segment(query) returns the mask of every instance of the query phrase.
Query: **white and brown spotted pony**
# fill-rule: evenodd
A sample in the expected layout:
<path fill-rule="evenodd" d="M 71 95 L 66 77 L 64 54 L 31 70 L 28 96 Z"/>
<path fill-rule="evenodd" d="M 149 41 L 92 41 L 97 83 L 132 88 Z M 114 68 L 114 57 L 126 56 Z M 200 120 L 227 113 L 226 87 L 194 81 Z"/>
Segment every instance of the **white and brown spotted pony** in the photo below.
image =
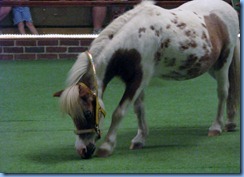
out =
<path fill-rule="evenodd" d="M 116 19 L 101 32 L 101 33 L 92 43 L 89 51 L 80 54 L 76 62 L 70 71 L 67 81 L 68 87 L 62 92 L 56 93 L 56 96 L 60 96 L 60 102 L 62 110 L 71 116 L 76 127 L 75 132 L 77 135 L 75 146 L 78 153 L 82 158 L 90 158 L 94 152 L 96 140 L 100 137 L 100 128 L 105 116 L 104 105 L 102 100 L 104 92 L 109 82 L 116 76 L 120 78 L 125 84 L 125 91 L 117 107 L 112 114 L 112 119 L 110 127 L 104 141 L 96 152 L 97 156 L 105 157 L 113 153 L 116 143 L 116 136 L 119 125 L 122 119 L 125 115 L 130 105 L 134 104 L 134 110 L 138 120 L 138 130 L 136 135 L 131 142 L 130 149 L 136 149 L 144 147 L 148 133 L 143 102 L 143 91 L 153 76 L 155 75 L 163 79 L 180 80 L 185 80 L 197 77 L 207 72 L 217 81 L 218 104 L 217 115 L 209 129 L 209 136 L 219 135 L 224 128 L 224 123 L 223 119 L 225 107 L 227 107 L 227 120 L 225 128 L 228 132 L 234 130 L 236 126 L 234 119 L 236 117 L 239 100 L 239 80 L 240 75 L 239 64 L 240 56 L 238 34 L 239 30 L 238 17 L 236 11 L 228 4 L 221 0 L 195 0 L 171 10 L 167 10 L 157 6 L 151 1 L 144 1 L 131 10 Z"/>

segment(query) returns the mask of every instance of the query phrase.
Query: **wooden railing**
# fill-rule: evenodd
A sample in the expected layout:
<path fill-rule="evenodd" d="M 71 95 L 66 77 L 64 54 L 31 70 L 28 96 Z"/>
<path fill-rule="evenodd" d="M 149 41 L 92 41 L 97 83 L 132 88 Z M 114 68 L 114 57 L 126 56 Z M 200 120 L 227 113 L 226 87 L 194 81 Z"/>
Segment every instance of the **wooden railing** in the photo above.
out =
<path fill-rule="evenodd" d="M 108 7 L 108 11 L 104 25 L 109 23 L 113 17 L 112 11 L 113 7 L 120 6 L 126 7 L 128 9 L 141 2 L 141 0 L 0 0 L 0 7 L 7 6 L 27 6 L 31 7 L 32 16 L 34 23 L 40 34 L 49 34 L 54 32 L 60 34 L 76 34 L 91 33 L 92 25 L 91 12 L 90 8 L 94 6 L 104 6 Z M 156 0 L 155 3 L 159 6 L 164 8 L 169 9 L 175 8 L 190 0 Z M 2 33 L 7 34 L 18 33 L 17 29 L 12 26 L 12 20 L 10 15 L 3 21 L 1 21 Z M 63 18 L 62 9 L 66 12 L 70 12 L 70 16 Z M 41 17 L 40 18 L 40 13 L 43 13 Z"/>
<path fill-rule="evenodd" d="M 85 7 L 94 6 L 132 6 L 139 3 L 141 1 L 139 0 L 131 0 L 127 1 L 121 0 L 106 0 L 102 1 L 90 0 L 32 0 L 28 1 L 24 0 L 1 0 L 0 2 L 0 6 L 47 6 L 63 7 L 64 6 L 87 6 Z M 175 1 L 171 0 L 158 0 L 160 1 L 155 1 L 156 3 L 156 5 L 167 8 L 173 8 L 183 4 L 184 3 L 190 1 L 188 0 L 181 0 Z"/>

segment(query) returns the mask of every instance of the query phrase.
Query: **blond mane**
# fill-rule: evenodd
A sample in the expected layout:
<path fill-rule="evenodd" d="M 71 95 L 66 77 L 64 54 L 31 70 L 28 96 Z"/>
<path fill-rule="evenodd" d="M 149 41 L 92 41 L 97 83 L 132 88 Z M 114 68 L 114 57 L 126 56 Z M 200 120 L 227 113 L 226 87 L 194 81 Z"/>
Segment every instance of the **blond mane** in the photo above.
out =
<path fill-rule="evenodd" d="M 69 86 L 76 85 L 82 77 L 87 71 L 89 63 L 89 61 L 87 57 L 86 53 L 82 52 L 84 53 L 81 53 L 78 57 L 76 61 L 70 70 L 68 74 L 68 77 L 66 81 L 67 86 Z"/>

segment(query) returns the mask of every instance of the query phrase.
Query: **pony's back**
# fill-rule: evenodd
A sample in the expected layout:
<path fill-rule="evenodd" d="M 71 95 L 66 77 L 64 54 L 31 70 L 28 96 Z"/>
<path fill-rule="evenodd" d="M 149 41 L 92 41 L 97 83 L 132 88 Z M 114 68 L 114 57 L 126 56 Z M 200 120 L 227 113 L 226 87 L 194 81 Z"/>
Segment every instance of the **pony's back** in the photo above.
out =
<path fill-rule="evenodd" d="M 194 11 L 203 15 L 208 15 L 212 13 L 216 14 L 225 21 L 227 20 L 230 21 L 230 24 L 236 23 L 237 24 L 239 23 L 237 19 L 238 19 L 238 17 L 237 13 L 231 5 L 222 0 L 194 0 L 184 4 L 179 7 L 178 8 L 178 9 Z"/>

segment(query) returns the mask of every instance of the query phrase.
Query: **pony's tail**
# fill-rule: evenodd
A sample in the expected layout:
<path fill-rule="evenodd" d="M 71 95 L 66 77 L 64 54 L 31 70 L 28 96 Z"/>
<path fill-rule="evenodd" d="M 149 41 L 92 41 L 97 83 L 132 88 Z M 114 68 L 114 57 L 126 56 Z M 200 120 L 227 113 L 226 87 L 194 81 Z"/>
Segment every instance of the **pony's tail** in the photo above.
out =
<path fill-rule="evenodd" d="M 75 117 L 77 116 L 75 115 L 79 115 L 79 111 L 81 111 L 79 101 L 79 90 L 77 85 L 73 85 L 65 89 L 62 93 L 60 99 L 60 108 L 63 113 L 66 114 L 70 115 L 72 118 Z"/>
<path fill-rule="evenodd" d="M 240 42 L 238 37 L 237 42 L 237 43 L 235 47 L 232 62 L 229 69 L 229 91 L 227 101 L 227 108 L 228 120 L 231 121 L 233 121 L 237 113 L 240 103 Z M 226 129 L 231 131 L 234 127 L 225 127 L 228 128 Z M 232 122 L 228 122 L 230 123 Z"/>

